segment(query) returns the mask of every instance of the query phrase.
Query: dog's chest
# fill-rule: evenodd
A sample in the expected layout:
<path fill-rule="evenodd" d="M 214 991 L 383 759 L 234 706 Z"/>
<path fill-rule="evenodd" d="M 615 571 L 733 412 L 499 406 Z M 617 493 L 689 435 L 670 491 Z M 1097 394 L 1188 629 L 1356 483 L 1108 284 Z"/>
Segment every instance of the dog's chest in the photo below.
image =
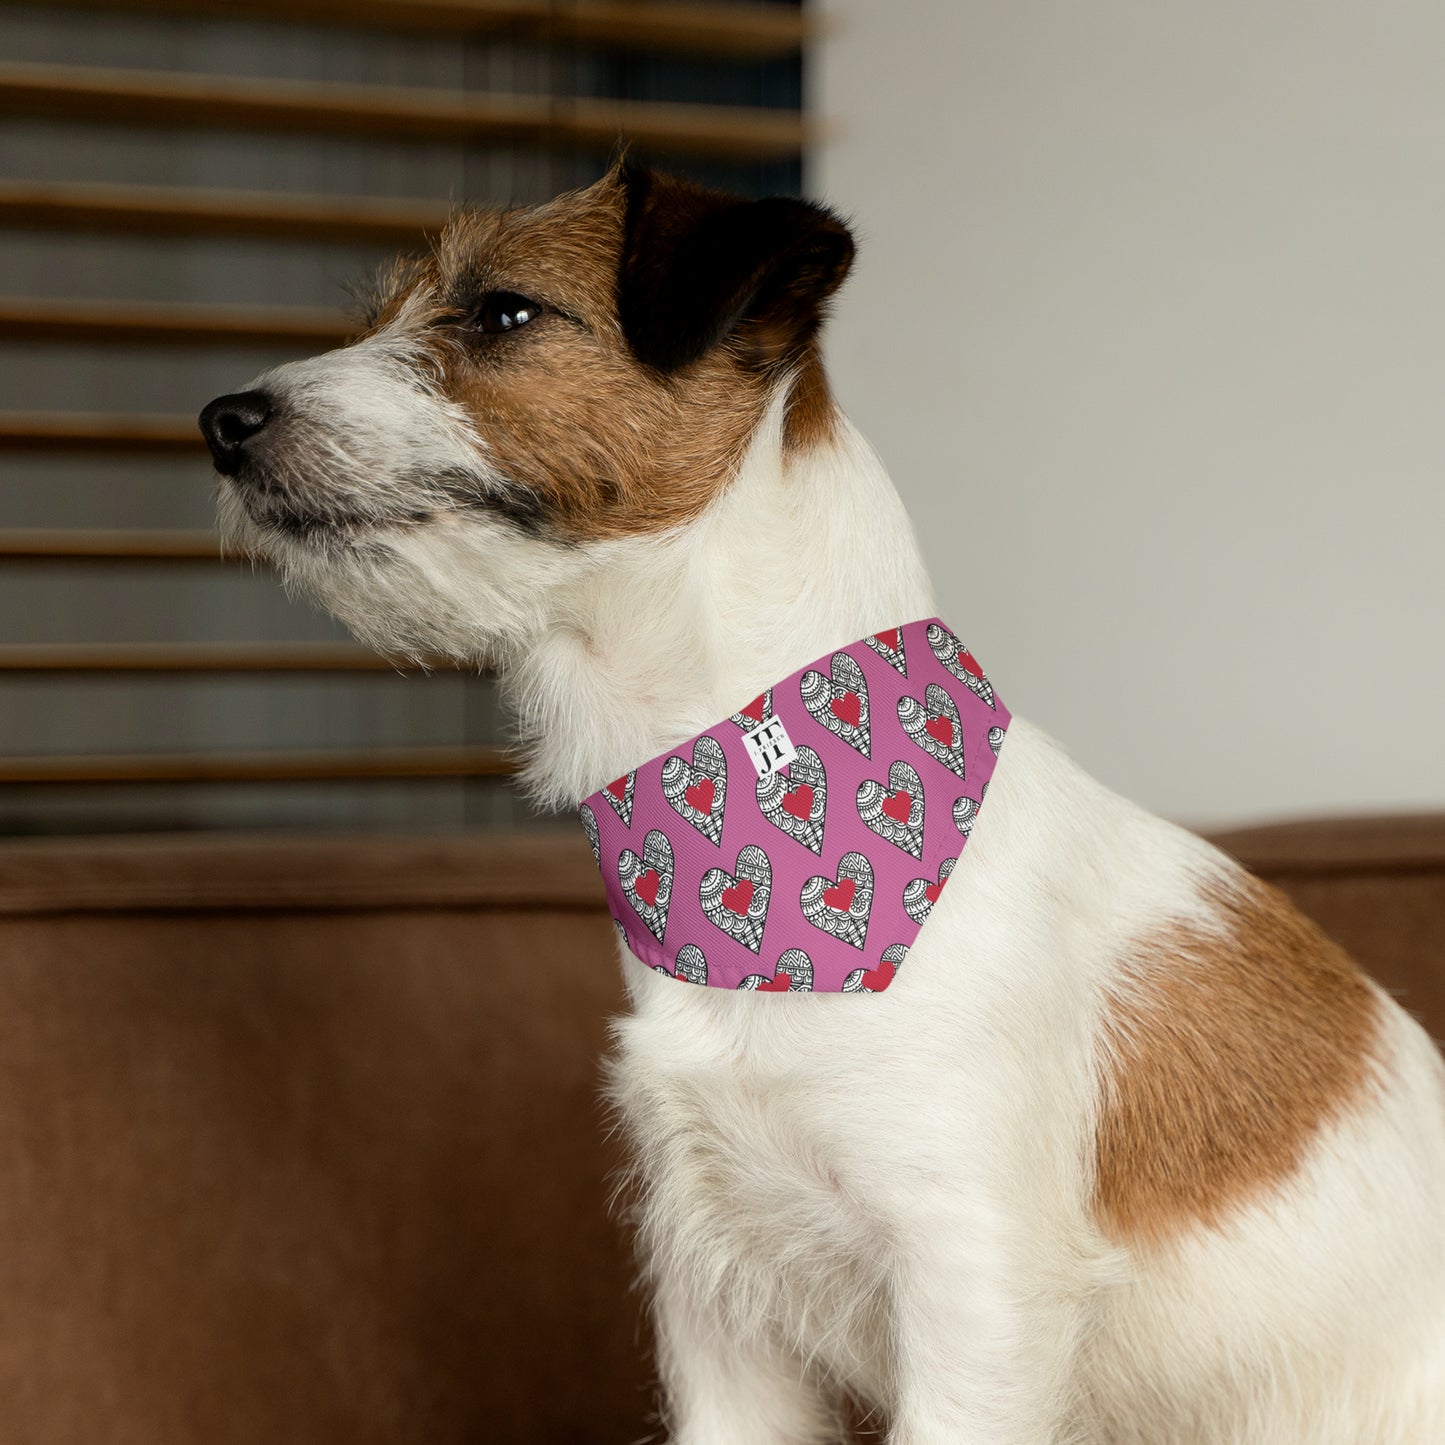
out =
<path fill-rule="evenodd" d="M 614 1063 L 614 1094 L 623 1111 L 642 1178 L 641 1213 L 654 1258 L 657 1246 L 692 1276 L 717 1281 L 732 1310 L 746 1313 L 751 1328 L 780 1335 L 839 1373 L 881 1384 L 882 1288 L 888 1265 L 880 1228 L 863 1204 L 867 1181 L 858 1178 L 856 1111 L 849 1103 L 857 1078 L 814 1029 L 814 1040 L 802 1040 L 792 1028 L 768 1029 L 739 1055 L 709 1019 L 668 1007 L 665 1019 L 642 1012 L 619 1026 L 620 1049 Z"/>

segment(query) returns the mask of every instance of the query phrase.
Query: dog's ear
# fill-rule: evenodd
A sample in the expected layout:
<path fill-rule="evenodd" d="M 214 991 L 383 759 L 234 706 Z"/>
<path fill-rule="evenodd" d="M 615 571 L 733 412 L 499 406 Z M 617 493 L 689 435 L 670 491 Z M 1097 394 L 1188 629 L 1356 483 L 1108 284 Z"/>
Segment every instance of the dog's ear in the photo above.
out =
<path fill-rule="evenodd" d="M 844 222 L 824 207 L 786 197 L 751 201 L 704 189 L 624 160 L 615 173 L 626 195 L 625 225 L 618 283 L 619 316 L 626 339 L 637 359 L 666 374 L 685 366 L 734 335 L 749 358 L 760 364 L 784 363 L 799 354 L 822 321 L 827 300 L 846 276 L 854 255 L 854 242 Z"/>

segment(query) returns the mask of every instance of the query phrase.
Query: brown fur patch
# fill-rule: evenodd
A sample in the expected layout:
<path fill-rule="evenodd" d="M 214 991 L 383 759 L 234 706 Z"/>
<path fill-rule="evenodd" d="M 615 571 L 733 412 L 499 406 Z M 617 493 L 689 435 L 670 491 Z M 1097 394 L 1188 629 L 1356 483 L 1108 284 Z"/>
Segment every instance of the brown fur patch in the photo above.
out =
<path fill-rule="evenodd" d="M 616 173 L 594 186 L 527 210 L 460 212 L 446 229 L 431 260 L 414 268 L 380 304 L 380 323 L 397 325 L 422 343 L 446 394 L 473 417 L 490 461 L 549 530 L 569 540 L 591 540 L 656 532 L 686 523 L 698 515 L 729 483 L 764 413 L 777 373 L 758 367 L 741 338 L 726 341 L 678 373 L 664 374 L 636 360 L 621 330 L 617 293 L 626 199 Z M 787 419 L 789 447 L 812 444 L 830 434 L 832 403 L 816 352 L 810 347 Z M 481 337 L 466 326 L 469 311 L 483 295 L 496 291 L 516 292 L 543 304 L 539 318 L 503 336 Z"/>
<path fill-rule="evenodd" d="M 622 219 L 619 197 L 595 189 L 530 212 L 474 216 L 449 236 L 442 254 L 442 292 L 478 282 L 486 289 L 510 289 L 534 297 L 553 308 L 518 333 L 476 350 L 453 345 L 443 360 L 447 391 L 475 417 L 492 461 L 506 477 L 535 494 L 551 524 L 567 536 L 590 539 L 661 530 L 693 519 L 731 480 L 766 403 L 766 388 L 721 347 L 675 379 L 659 376 L 632 358 L 616 320 L 616 283 Z"/>
<path fill-rule="evenodd" d="M 837 408 L 816 346 L 811 344 L 798 370 L 787 408 L 784 438 L 786 450 L 795 454 L 829 442 L 834 438 L 837 421 Z"/>
<path fill-rule="evenodd" d="M 1230 1211 L 1283 1184 L 1297 1169 L 1317 1132 L 1363 1097 L 1371 1078 L 1380 1001 L 1356 966 L 1275 890 L 1241 873 L 1236 884 L 1212 897 L 1222 925 L 1217 933 L 1192 923 L 1178 922 L 1140 942 L 1129 982 L 1109 1002 L 1103 1093 L 1096 1135 L 1095 1215 L 1109 1234 L 1134 1243 L 1159 1244 L 1192 1224 L 1221 1225 Z"/>

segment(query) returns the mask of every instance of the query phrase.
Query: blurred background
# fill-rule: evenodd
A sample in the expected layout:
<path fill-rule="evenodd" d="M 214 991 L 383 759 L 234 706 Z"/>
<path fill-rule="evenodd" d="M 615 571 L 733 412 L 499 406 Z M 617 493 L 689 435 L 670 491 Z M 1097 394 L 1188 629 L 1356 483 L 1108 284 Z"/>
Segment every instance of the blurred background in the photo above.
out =
<path fill-rule="evenodd" d="M 518 3 L 137 3 L 0 6 L 0 831 L 14 834 L 271 827 L 507 828 L 532 820 L 509 787 L 490 682 L 462 675 L 405 676 L 353 646 L 330 620 L 285 598 L 272 576 L 217 558 L 209 468 L 194 420 L 199 407 L 270 365 L 339 344 L 355 320 L 348 293 L 394 252 L 422 248 L 454 203 L 525 205 L 596 178 L 620 132 L 700 180 L 753 194 L 799 191 L 803 179 L 802 24 L 796 6 Z"/>
<path fill-rule="evenodd" d="M 1438 656 L 1445 608 L 1445 102 L 1445 9 L 1411 0 L 1282 0 L 1153 6 L 1134 0 L 994 4 L 840 0 L 835 31 L 817 48 L 809 94 L 838 137 L 810 152 L 807 179 L 856 217 L 864 247 L 831 333 L 831 372 L 846 407 L 883 453 L 917 520 L 945 607 L 1018 711 L 1050 730 L 1102 781 L 1164 815 L 1204 826 L 1306 815 L 1437 808 L 1445 801 L 1445 684 Z"/>
<path fill-rule="evenodd" d="M 1015 701 L 1112 787 L 1198 826 L 1445 803 L 1445 699 L 1434 647 L 1442 609 L 1445 251 L 1445 112 L 1438 102 L 1445 15 L 1423 4 L 1228 4 L 1166 14 L 1123 0 L 1073 7 L 836 0 L 808 32 L 794 4 L 500 3 L 2 3 L 0 21 L 0 831 L 13 834 L 288 827 L 501 829 L 538 824 L 507 783 L 502 725 L 486 678 L 399 675 L 246 565 L 216 558 L 208 468 L 191 420 L 201 404 L 278 361 L 334 345 L 352 324 L 348 291 L 394 251 L 418 248 L 455 201 L 523 205 L 596 177 L 620 128 L 663 163 L 748 194 L 806 191 L 844 209 L 864 243 L 831 329 L 830 363 L 843 403 L 880 448 L 919 524 L 943 606 Z"/>
<path fill-rule="evenodd" d="M 32 1445 L 627 1445 L 660 1438 L 644 1310 L 615 1189 L 623 1156 L 598 1099 L 609 1017 L 626 1004 L 597 873 L 574 820 L 537 818 L 513 790 L 502 719 L 486 676 L 401 674 L 245 562 L 219 559 L 197 410 L 270 365 L 339 344 L 354 323 L 347 290 L 394 252 L 422 248 L 455 203 L 528 204 L 599 175 L 620 132 L 656 161 L 746 194 L 807 193 L 842 209 L 863 243 L 826 348 L 840 400 L 882 452 L 915 520 L 946 617 L 981 656 L 1006 697 L 1116 790 L 1211 835 L 1292 898 L 1440 1035 L 1445 1033 L 1445 487 L 1445 8 L 1406 0 L 1225 0 L 1185 7 L 1132 0 L 830 0 L 0 0 L 0 1328 L 0 1438 Z"/>

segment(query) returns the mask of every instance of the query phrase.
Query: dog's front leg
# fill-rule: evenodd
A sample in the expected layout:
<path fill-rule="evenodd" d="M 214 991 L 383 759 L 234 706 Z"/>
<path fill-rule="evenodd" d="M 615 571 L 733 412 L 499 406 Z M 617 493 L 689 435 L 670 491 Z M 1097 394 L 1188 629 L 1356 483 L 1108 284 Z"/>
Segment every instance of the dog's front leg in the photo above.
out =
<path fill-rule="evenodd" d="M 659 1364 L 670 1445 L 835 1445 L 841 1437 L 838 1408 L 810 1376 L 801 1359 L 730 1322 L 710 1302 L 692 1299 L 677 1281 L 659 1280 L 654 1305 Z"/>
<path fill-rule="evenodd" d="M 1020 1239 L 1012 1250 L 992 1236 L 987 1217 L 954 1217 L 919 1221 L 894 1275 L 893 1352 L 895 1372 L 889 1445 L 1084 1445 L 1094 1439 L 1078 1413 L 1074 1382 L 1081 1312 L 1077 1290 L 1045 1275 L 1036 1258 L 1031 1269 Z"/>

